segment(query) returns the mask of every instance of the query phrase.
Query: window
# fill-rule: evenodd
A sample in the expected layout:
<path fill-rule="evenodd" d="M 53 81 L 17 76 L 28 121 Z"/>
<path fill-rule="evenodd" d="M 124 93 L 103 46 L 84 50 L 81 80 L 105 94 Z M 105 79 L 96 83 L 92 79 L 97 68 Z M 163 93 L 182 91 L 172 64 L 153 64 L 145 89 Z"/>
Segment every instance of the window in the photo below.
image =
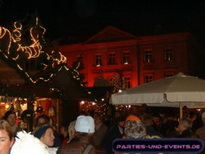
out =
<path fill-rule="evenodd" d="M 173 49 L 165 49 L 164 52 L 164 60 L 167 61 L 173 61 Z"/>
<path fill-rule="evenodd" d="M 145 83 L 153 81 L 153 77 L 154 78 L 152 74 L 146 74 L 144 77 L 144 81 Z"/>
<path fill-rule="evenodd" d="M 124 77 L 125 86 L 125 90 L 126 89 L 131 87 L 131 78 L 129 77 Z"/>
<path fill-rule="evenodd" d="M 116 64 L 115 60 L 116 54 L 114 53 L 110 53 L 108 59 L 109 57 L 108 61 L 108 65 L 112 65 Z"/>
<path fill-rule="evenodd" d="M 101 66 L 102 64 L 102 55 L 98 54 L 99 55 L 95 55 L 95 65 L 97 66 Z"/>
<path fill-rule="evenodd" d="M 146 50 L 144 53 L 144 61 L 145 63 L 149 63 L 153 61 L 153 57 L 152 52 L 151 50 Z"/>
<path fill-rule="evenodd" d="M 125 65 L 130 63 L 130 53 L 128 52 L 123 52 L 122 63 L 125 64 Z"/>

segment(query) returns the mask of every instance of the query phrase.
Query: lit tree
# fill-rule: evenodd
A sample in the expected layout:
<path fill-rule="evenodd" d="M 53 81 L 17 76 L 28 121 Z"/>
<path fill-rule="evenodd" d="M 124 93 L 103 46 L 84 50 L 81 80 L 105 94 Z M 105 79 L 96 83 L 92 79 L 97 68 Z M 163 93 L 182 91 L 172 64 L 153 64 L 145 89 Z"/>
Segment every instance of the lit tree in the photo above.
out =
<path fill-rule="evenodd" d="M 125 83 L 123 75 L 124 74 L 120 71 L 116 71 L 116 73 L 115 73 L 111 82 L 113 86 L 113 93 L 119 92 L 119 90 L 124 90 L 125 88 Z"/>

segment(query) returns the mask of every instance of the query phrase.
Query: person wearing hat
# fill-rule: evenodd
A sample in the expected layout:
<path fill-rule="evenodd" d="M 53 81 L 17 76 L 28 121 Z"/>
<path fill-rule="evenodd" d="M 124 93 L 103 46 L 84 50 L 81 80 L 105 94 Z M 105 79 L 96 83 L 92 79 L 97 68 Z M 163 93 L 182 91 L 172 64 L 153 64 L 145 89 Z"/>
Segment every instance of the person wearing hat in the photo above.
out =
<path fill-rule="evenodd" d="M 95 153 L 95 147 L 92 146 L 89 141 L 95 131 L 95 127 L 94 120 L 91 116 L 79 115 L 81 116 L 78 116 L 76 121 L 75 124 L 75 134 L 73 138 L 69 143 L 65 144 L 64 144 L 59 148 L 58 153 L 59 154 L 66 154 L 70 153 L 75 154 L 81 154 L 85 153 L 90 154 Z"/>
<path fill-rule="evenodd" d="M 24 131 L 19 131 L 21 132 L 18 132 L 15 138 L 15 141 L 11 149 L 11 150 L 10 154 L 56 154 L 54 153 L 49 153 L 48 147 L 41 141 L 37 138 L 35 137 L 31 134 Z"/>
<path fill-rule="evenodd" d="M 151 138 L 149 139 L 154 138 L 160 138 L 160 136 L 156 134 L 147 134 L 149 133 L 145 123 L 138 117 L 135 115 L 131 115 L 133 114 L 129 115 L 126 119 L 124 131 L 124 135 L 123 138 Z"/>
<path fill-rule="evenodd" d="M 46 124 L 44 125 L 43 125 L 39 127 L 37 127 L 33 134 L 34 136 L 35 137 L 39 139 L 44 145 L 45 143 L 45 147 L 46 145 L 48 149 L 50 154 L 55 154 L 57 150 L 57 148 L 51 148 L 54 144 L 54 138 L 55 140 L 53 128 L 51 125 Z"/>
<path fill-rule="evenodd" d="M 145 138 L 146 136 L 146 127 L 141 120 L 141 119 L 134 115 L 129 115 L 126 119 L 124 130 L 124 138 Z"/>
<path fill-rule="evenodd" d="M 36 117 L 34 125 L 34 130 L 36 130 L 36 129 L 41 127 L 42 126 L 48 124 L 46 125 L 50 125 L 51 124 L 51 120 L 47 115 L 43 114 L 41 115 L 37 117 Z M 60 138 L 60 133 L 57 132 L 55 128 L 54 130 L 55 127 L 53 125 L 54 137 L 55 135 L 54 143 L 52 147 L 59 147 L 61 145 L 62 141 Z"/>

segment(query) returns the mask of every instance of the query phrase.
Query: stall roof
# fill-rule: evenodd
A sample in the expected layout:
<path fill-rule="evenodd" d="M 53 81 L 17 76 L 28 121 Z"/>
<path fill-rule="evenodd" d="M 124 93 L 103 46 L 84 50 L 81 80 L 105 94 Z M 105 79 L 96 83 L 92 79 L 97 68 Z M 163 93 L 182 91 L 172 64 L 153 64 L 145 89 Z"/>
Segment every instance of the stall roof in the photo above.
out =
<path fill-rule="evenodd" d="M 8 65 L 2 60 L 0 58 L 0 80 L 1 84 L 7 84 L 11 85 L 24 84 L 25 82 L 26 81 L 22 78 L 20 76 L 16 71 L 16 70 Z"/>

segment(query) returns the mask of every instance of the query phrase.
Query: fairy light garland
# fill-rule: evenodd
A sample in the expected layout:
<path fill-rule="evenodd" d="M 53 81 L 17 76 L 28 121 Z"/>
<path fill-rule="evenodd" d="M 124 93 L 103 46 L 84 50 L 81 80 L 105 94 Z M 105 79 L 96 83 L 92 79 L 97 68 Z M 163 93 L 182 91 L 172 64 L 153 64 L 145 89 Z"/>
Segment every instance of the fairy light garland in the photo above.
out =
<path fill-rule="evenodd" d="M 32 43 L 32 44 L 28 46 L 24 46 L 20 43 L 22 34 L 21 36 L 22 24 L 21 26 L 21 23 L 19 27 L 15 26 L 18 24 L 16 24 L 17 22 L 14 23 L 14 28 L 15 28 L 13 32 L 15 34 L 12 36 L 12 40 L 13 39 L 15 43 L 17 43 L 18 46 L 17 51 L 19 52 L 23 52 L 27 54 L 27 59 L 35 58 L 39 57 L 40 53 L 42 49 L 42 46 L 39 41 L 39 34 L 35 32 L 35 29 L 33 28 L 41 28 L 43 30 L 42 35 L 42 37 L 45 33 L 46 29 L 39 25 L 38 22 L 38 18 L 36 18 L 36 23 L 35 27 L 31 27 L 29 31 L 30 31 L 30 35 Z M 15 39 L 14 37 L 15 35 Z"/>
<path fill-rule="evenodd" d="M 20 42 L 21 40 L 21 38 L 22 34 L 21 36 L 22 25 L 20 22 L 18 27 L 17 23 L 19 22 L 14 22 L 14 26 L 15 30 L 14 28 L 12 35 L 13 42 Z"/>
<path fill-rule="evenodd" d="M 67 70 L 65 71 L 70 71 L 72 74 L 73 79 L 77 80 L 79 83 L 81 87 L 86 87 L 81 79 L 79 71 L 81 64 L 80 62 L 77 62 L 77 65 L 71 68 L 66 67 L 67 62 L 67 58 L 61 53 L 56 51 L 52 51 L 50 55 L 47 52 L 43 51 L 42 41 L 45 43 L 44 35 L 46 31 L 46 29 L 39 24 L 39 21 L 38 16 L 35 20 L 35 25 L 32 27 L 30 27 L 29 32 L 31 43 L 30 45 L 25 45 L 24 46 L 22 37 L 23 25 L 19 22 L 14 22 L 13 25 L 14 28 L 11 32 L 9 29 L 0 26 L 0 42 L 2 41 L 6 42 L 3 47 L 0 43 L 0 52 L 3 56 L 4 58 L 13 63 L 20 72 L 24 74 L 31 83 L 35 84 L 41 81 L 45 82 L 49 82 L 57 73 L 63 69 Z M 21 66 L 20 60 L 22 60 L 22 56 L 24 56 L 27 60 L 39 58 L 39 57 L 43 55 L 44 55 L 46 60 L 49 62 L 47 64 L 43 61 L 39 64 L 43 67 L 42 70 L 46 70 L 50 68 L 55 68 L 59 67 L 55 73 L 51 73 L 46 77 L 40 76 L 36 78 L 33 78 L 29 73 L 23 66 Z M 90 96 L 91 92 L 86 89 L 85 90 Z M 39 29 L 41 30 L 41 34 L 39 33 Z M 12 46 L 12 51 L 11 49 Z"/>
<path fill-rule="evenodd" d="M 9 35 L 9 40 L 7 40 L 8 44 L 7 46 L 6 53 L 10 54 L 9 51 L 10 53 L 10 49 L 12 41 L 11 39 L 12 37 L 11 36 L 11 32 L 7 29 L 3 27 L 0 27 L 0 40 L 5 38 L 4 37 L 4 36 Z M 4 40 L 3 39 L 3 41 L 4 41 Z"/>
<path fill-rule="evenodd" d="M 38 83 L 36 82 L 41 81 L 48 82 L 54 75 L 55 74 L 51 74 L 46 78 L 41 76 L 36 79 L 33 79 L 26 70 L 22 67 L 18 61 L 21 57 L 21 54 L 25 55 L 28 60 L 33 58 L 34 59 L 39 57 L 43 54 L 45 54 L 46 58 L 46 60 L 50 61 L 51 63 L 52 68 L 62 64 L 66 64 L 67 62 L 67 58 L 59 52 L 57 56 L 50 55 L 41 50 L 43 48 L 41 44 L 40 39 L 44 41 L 45 43 L 44 35 L 46 31 L 46 29 L 39 24 L 39 20 L 36 16 L 36 21 L 34 26 L 29 29 L 30 39 L 32 43 L 29 45 L 23 45 L 22 40 L 22 33 L 23 27 L 21 23 L 19 22 L 14 22 L 13 27 L 15 28 L 11 31 L 4 27 L 0 27 L 0 41 L 5 41 L 6 43 L 4 46 L 5 50 L 0 50 L 5 59 L 15 62 L 17 69 L 25 74 L 26 77 L 33 83 Z M 49 65 L 42 62 L 41 65 L 43 66 L 43 70 L 46 70 L 49 66 Z M 16 46 L 16 50 L 15 54 L 12 54 L 11 47 L 12 45 Z M 37 31 L 37 27 L 41 30 L 41 34 Z"/>

